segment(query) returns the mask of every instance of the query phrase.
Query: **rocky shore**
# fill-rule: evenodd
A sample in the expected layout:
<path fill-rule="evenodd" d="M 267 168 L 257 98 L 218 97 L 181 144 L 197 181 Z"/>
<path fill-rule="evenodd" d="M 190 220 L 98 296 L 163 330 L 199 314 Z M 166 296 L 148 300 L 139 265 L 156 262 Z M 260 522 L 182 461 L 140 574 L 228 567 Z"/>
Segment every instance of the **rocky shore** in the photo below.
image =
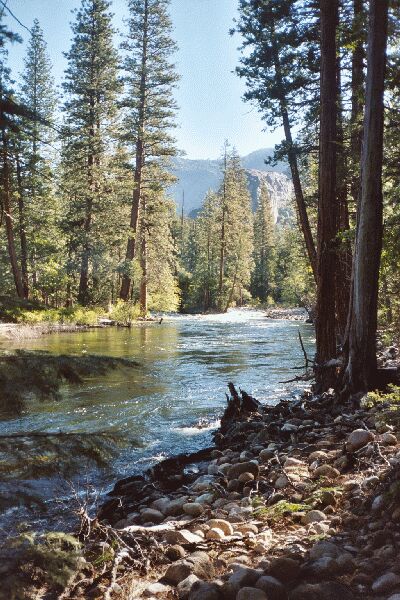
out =
<path fill-rule="evenodd" d="M 339 405 L 334 393 L 315 397 L 308 395 L 296 402 L 283 401 L 274 407 L 263 406 L 245 393 L 240 394 L 231 386 L 231 397 L 215 439 L 215 446 L 193 455 L 181 455 L 158 464 L 143 475 L 119 481 L 98 514 L 100 530 L 117 532 L 118 538 L 132 552 L 130 568 L 118 566 L 120 579 L 95 578 L 92 586 L 73 586 L 73 598 L 177 598 L 184 600 L 350 600 L 356 599 L 400 600 L 400 563 L 398 559 L 400 540 L 400 448 L 396 430 L 398 413 L 389 402 L 378 402 L 373 407 L 355 408 Z M 105 554 L 111 544 L 104 541 L 103 550 Z"/>
<path fill-rule="evenodd" d="M 266 317 L 270 319 L 281 320 L 301 321 L 312 322 L 309 314 L 305 308 L 298 307 L 296 308 L 281 308 L 271 308 L 266 311 Z"/>

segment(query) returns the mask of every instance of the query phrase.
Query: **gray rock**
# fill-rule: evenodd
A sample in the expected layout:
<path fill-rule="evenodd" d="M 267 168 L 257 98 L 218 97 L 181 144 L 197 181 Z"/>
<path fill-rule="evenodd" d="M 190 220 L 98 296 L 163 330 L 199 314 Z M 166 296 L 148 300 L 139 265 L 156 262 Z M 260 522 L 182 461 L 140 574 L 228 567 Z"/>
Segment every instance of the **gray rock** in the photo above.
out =
<path fill-rule="evenodd" d="M 308 512 L 302 517 L 302 523 L 306 525 L 323 521 L 325 521 L 327 518 L 326 514 L 321 511 L 317 510 L 312 510 Z"/>
<path fill-rule="evenodd" d="M 164 505 L 164 509 L 162 511 L 165 515 L 170 516 L 177 516 L 183 513 L 183 506 L 188 500 L 188 496 L 184 496 L 170 501 Z"/>
<path fill-rule="evenodd" d="M 196 581 L 192 587 L 189 594 L 189 600 L 221 600 L 220 588 L 217 584 L 213 583 L 209 583 L 202 581 Z"/>
<path fill-rule="evenodd" d="M 289 596 L 289 600 L 355 600 L 355 597 L 350 589 L 346 586 L 337 582 L 324 582 L 316 584 L 303 584 L 294 589 Z"/>
<path fill-rule="evenodd" d="M 250 587 L 245 587 L 241 589 L 237 595 L 236 600 L 269 600 L 269 598 L 262 590 Z"/>
<path fill-rule="evenodd" d="M 153 583 L 147 587 L 143 594 L 146 597 L 156 597 L 163 594 L 167 593 L 170 588 L 167 586 L 157 582 Z"/>
<path fill-rule="evenodd" d="M 233 531 L 234 531 L 232 526 L 231 523 L 226 520 L 222 519 L 210 519 L 206 524 L 211 528 L 217 528 L 223 531 L 224 534 L 228 536 L 233 535 Z"/>
<path fill-rule="evenodd" d="M 229 600 L 235 600 L 236 596 L 241 588 L 249 586 L 253 586 L 257 581 L 263 574 L 262 570 L 255 569 L 244 567 L 238 567 L 235 571 L 229 578 L 227 582 L 222 586 L 223 597 Z"/>
<path fill-rule="evenodd" d="M 187 600 L 188 597 L 193 585 L 200 579 L 197 576 L 192 574 L 178 584 L 177 589 L 178 596 L 180 600 Z"/>
<path fill-rule="evenodd" d="M 248 472 L 253 474 L 257 478 L 259 474 L 259 464 L 255 461 L 251 461 L 245 462 L 235 464 L 230 467 L 227 474 L 228 479 L 238 479 L 241 474 Z"/>
<path fill-rule="evenodd" d="M 261 590 L 267 594 L 268 600 L 287 600 L 287 593 L 282 583 L 275 578 L 270 576 L 261 576 L 256 583 L 255 587 Z"/>
<path fill-rule="evenodd" d="M 361 448 L 367 444 L 374 439 L 374 435 L 369 431 L 362 429 L 357 429 L 352 432 L 349 436 L 346 442 L 346 448 L 348 452 L 353 452 Z"/>
<path fill-rule="evenodd" d="M 391 433 L 387 432 L 388 433 L 384 433 L 381 437 L 381 441 L 383 445 L 388 446 L 393 446 L 397 445 L 397 439 L 395 435 Z"/>
<path fill-rule="evenodd" d="M 299 563 L 295 560 L 290 558 L 283 557 L 281 558 L 276 558 L 272 560 L 269 569 L 269 575 L 271 575 L 283 583 L 294 581 L 298 577 L 300 573 L 300 567 Z"/>
<path fill-rule="evenodd" d="M 326 477 L 330 479 L 335 479 L 340 476 L 340 472 L 335 468 L 328 464 L 323 464 L 315 469 L 313 473 L 315 477 Z"/>
<path fill-rule="evenodd" d="M 396 574 L 392 572 L 387 572 L 374 581 L 372 585 L 372 590 L 374 593 L 381 594 L 386 593 L 392 591 L 396 587 L 400 585 L 400 577 Z"/>
<path fill-rule="evenodd" d="M 333 558 L 328 556 L 324 556 L 312 562 L 307 565 L 307 572 L 308 572 L 315 576 L 319 576 L 323 577 L 328 576 L 335 574 L 338 570 L 338 565 L 337 561 Z"/>
<path fill-rule="evenodd" d="M 165 581 L 174 585 L 176 585 L 187 578 L 194 573 L 193 565 L 194 564 L 185 559 L 182 559 L 170 565 L 167 570 L 164 576 Z M 202 569 L 198 569 L 202 572 L 196 574 L 204 577 L 205 573 Z"/>
<path fill-rule="evenodd" d="M 168 567 L 164 577 L 165 581 L 174 585 L 176 585 L 191 575 L 195 575 L 200 579 L 205 579 L 213 575 L 214 571 L 208 555 L 204 552 L 195 552 L 190 557 L 179 560 Z"/>
<path fill-rule="evenodd" d="M 158 510 L 150 508 L 147 508 L 141 511 L 141 517 L 142 521 L 146 523 L 146 522 L 159 523 L 163 521 L 165 517 L 163 513 Z"/>
<path fill-rule="evenodd" d="M 205 537 L 210 540 L 222 540 L 225 536 L 224 532 L 220 529 L 216 527 L 213 527 L 207 531 Z"/>
<path fill-rule="evenodd" d="M 259 453 L 259 457 L 260 461 L 264 463 L 274 457 L 274 450 L 270 449 L 266 448 L 268 449 L 264 449 Z"/>
<path fill-rule="evenodd" d="M 201 504 L 193 502 L 194 503 L 185 503 L 182 508 L 183 508 L 184 513 L 195 518 L 199 516 L 204 512 L 204 508 Z"/>
<path fill-rule="evenodd" d="M 175 530 L 167 530 L 164 535 L 166 542 L 173 545 L 178 544 L 193 544 L 202 542 L 204 540 L 199 536 L 194 534 L 187 530 L 183 529 L 179 531 Z"/>

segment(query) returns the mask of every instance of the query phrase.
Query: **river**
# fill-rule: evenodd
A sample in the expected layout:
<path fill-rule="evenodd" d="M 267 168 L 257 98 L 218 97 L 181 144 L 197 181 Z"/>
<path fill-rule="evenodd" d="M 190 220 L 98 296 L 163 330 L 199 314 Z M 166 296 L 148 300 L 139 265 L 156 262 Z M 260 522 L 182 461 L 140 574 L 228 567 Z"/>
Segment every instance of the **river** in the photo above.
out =
<path fill-rule="evenodd" d="M 261 310 L 233 310 L 224 315 L 165 317 L 162 323 L 144 323 L 129 329 L 106 328 L 77 333 L 54 334 L 24 341 L 1 343 L 0 348 L 18 348 L 68 354 L 92 353 L 131 358 L 138 362 L 140 366 L 115 371 L 105 376 L 91 378 L 79 386 L 64 386 L 60 401 L 29 401 L 22 415 L 4 418 L 0 422 L 0 435 L 17 434 L 23 432 L 49 432 L 86 433 L 107 432 L 118 435 L 123 442 L 106 467 L 96 468 L 82 458 L 80 471 L 70 476 L 80 495 L 85 484 L 104 491 L 115 479 L 139 472 L 151 464 L 169 455 L 198 449 L 210 444 L 212 431 L 216 428 L 226 403 L 227 382 L 231 381 L 261 401 L 274 404 L 278 398 L 294 396 L 303 389 L 297 384 L 283 384 L 279 382 L 293 377 L 300 372 L 291 370 L 304 362 L 298 339 L 299 328 L 307 349 L 312 355 L 314 344 L 314 328 L 302 322 L 267 319 Z M 28 517 L 31 507 L 38 521 L 43 518 L 38 508 L 41 499 L 48 513 L 55 496 L 68 498 L 63 481 L 48 469 L 36 468 L 31 473 L 21 468 L 10 471 L 0 487 L 0 508 L 5 513 Z M 35 449 L 31 444 L 29 452 L 39 452 L 41 463 L 58 464 L 54 450 Z M 29 499 L 30 495 L 38 501 L 12 504 L 10 497 L 18 498 L 18 489 Z"/>

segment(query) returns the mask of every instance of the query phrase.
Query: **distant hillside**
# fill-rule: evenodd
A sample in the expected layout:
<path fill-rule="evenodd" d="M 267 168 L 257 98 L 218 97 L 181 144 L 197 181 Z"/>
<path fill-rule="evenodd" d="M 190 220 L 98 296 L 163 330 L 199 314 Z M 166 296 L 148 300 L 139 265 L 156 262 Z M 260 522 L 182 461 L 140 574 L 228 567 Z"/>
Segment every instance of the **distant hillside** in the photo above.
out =
<path fill-rule="evenodd" d="M 221 182 L 221 160 L 196 160 L 181 158 L 175 158 L 174 163 L 174 171 L 179 180 L 170 190 L 172 196 L 180 209 L 182 205 L 183 191 L 185 196 L 184 211 L 187 214 L 195 213 L 201 206 L 207 191 L 211 189 L 217 190 Z M 247 172 L 249 183 L 249 189 L 252 196 L 253 210 L 256 206 L 259 189 L 262 180 L 266 183 L 271 197 L 275 218 L 277 219 L 279 209 L 286 204 L 291 194 L 292 184 L 287 175 L 287 164 L 281 163 L 272 167 L 264 163 L 265 159 L 272 155 L 273 149 L 260 149 L 242 158 L 242 163 Z"/>

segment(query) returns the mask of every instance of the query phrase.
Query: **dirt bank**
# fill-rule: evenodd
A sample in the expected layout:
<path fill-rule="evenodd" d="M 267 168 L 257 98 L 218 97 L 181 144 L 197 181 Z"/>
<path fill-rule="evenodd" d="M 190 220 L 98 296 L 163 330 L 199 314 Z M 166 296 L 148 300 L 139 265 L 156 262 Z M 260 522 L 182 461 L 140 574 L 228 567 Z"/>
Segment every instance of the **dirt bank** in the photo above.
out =
<path fill-rule="evenodd" d="M 0 338 L 11 339 L 18 339 L 20 340 L 36 338 L 53 333 L 69 332 L 84 331 L 93 328 L 93 326 L 89 326 L 69 324 L 37 324 L 33 325 L 8 323 L 0 323 Z"/>

